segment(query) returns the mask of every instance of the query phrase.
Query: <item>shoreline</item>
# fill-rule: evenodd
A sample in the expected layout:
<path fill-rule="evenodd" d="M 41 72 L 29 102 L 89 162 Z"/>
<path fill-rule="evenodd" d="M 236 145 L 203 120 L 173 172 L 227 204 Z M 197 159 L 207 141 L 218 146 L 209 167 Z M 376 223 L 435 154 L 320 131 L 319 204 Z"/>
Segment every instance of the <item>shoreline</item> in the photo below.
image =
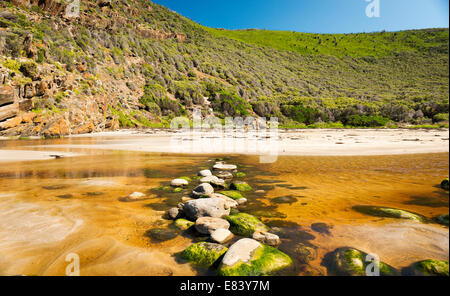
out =
<path fill-rule="evenodd" d="M 364 156 L 445 153 L 449 153 L 449 129 L 422 130 L 400 129 L 317 129 L 295 130 L 279 130 L 276 136 L 242 134 L 237 137 L 207 132 L 198 135 L 178 133 L 172 130 L 156 129 L 148 130 L 122 130 L 89 134 L 73 135 L 58 139 L 58 145 L 51 139 L 45 140 L 39 139 L 37 145 L 32 145 L 36 139 L 15 140 L 0 138 L 8 143 L 7 147 L 0 146 L 0 163 L 19 161 L 44 160 L 51 159 L 50 155 L 60 155 L 64 157 L 80 156 L 85 153 L 78 153 L 77 150 L 109 150 L 151 153 L 162 153 L 192 155 L 256 155 L 272 157 L 283 156 Z"/>

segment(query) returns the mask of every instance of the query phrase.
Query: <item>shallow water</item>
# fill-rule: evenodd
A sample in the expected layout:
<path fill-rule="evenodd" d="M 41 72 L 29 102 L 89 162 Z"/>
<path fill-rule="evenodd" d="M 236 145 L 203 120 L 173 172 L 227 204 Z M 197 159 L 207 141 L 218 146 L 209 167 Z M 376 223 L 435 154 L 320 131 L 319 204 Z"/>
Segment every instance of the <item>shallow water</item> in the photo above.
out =
<path fill-rule="evenodd" d="M 175 254 L 201 238 L 192 237 L 189 233 L 176 232 L 173 239 L 161 242 L 151 235 L 151 229 L 168 229 L 170 233 L 174 232 L 169 221 L 162 219 L 165 210 L 177 205 L 188 192 L 175 193 L 156 190 L 174 178 L 182 176 L 195 176 L 198 170 L 210 167 L 217 156 L 191 156 L 82 149 L 67 149 L 63 151 L 82 152 L 85 156 L 44 161 L 10 163 L 0 165 L 0 275 L 24 274 L 29 275 L 64 275 L 67 264 L 65 259 L 68 253 L 77 253 L 81 259 L 81 275 L 206 275 L 212 272 L 198 269 L 176 259 Z M 280 249 L 296 258 L 294 251 L 296 244 L 303 243 L 317 247 L 317 258 L 308 265 L 300 264 L 297 259 L 295 270 L 289 272 L 298 275 L 327 275 L 327 270 L 321 261 L 327 253 L 339 247 L 348 246 L 378 254 L 383 261 L 400 269 L 416 261 L 430 258 L 449 260 L 449 228 L 432 223 L 420 223 L 395 219 L 371 217 L 352 210 L 355 205 L 373 205 L 403 209 L 431 218 L 449 212 L 449 194 L 437 187 L 443 178 L 448 176 L 448 153 L 433 154 L 360 157 L 279 157 L 277 163 L 260 165 L 258 156 L 227 156 L 227 162 L 236 164 L 248 175 L 244 179 L 256 190 L 248 195 L 249 203 L 241 210 L 258 216 L 278 232 L 283 242 Z M 72 142 L 87 144 L 99 143 L 99 139 L 44 140 L 46 141 L 0 141 L 0 149 Z M 148 194 L 148 200 L 136 202 L 124 202 L 120 200 L 134 191 Z"/>

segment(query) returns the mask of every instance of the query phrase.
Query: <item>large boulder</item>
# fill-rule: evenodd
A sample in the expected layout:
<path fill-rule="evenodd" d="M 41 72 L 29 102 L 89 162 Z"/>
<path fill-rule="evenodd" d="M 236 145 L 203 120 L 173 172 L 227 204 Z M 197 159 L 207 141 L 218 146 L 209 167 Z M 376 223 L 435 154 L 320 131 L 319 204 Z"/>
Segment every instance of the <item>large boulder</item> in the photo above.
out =
<path fill-rule="evenodd" d="M 339 248 L 330 254 L 327 255 L 327 266 L 330 274 L 341 276 L 366 276 L 368 267 L 371 263 L 369 254 L 353 248 L 344 247 L 346 248 Z M 395 276 L 399 273 L 392 267 L 388 265 L 383 262 L 379 262 L 379 271 L 381 276 Z"/>
<path fill-rule="evenodd" d="M 231 225 L 230 229 L 234 234 L 244 236 L 252 236 L 256 232 L 266 232 L 270 229 L 258 219 L 254 216 L 244 213 L 238 213 L 225 217 Z"/>
<path fill-rule="evenodd" d="M 380 217 L 393 218 L 410 220 L 419 222 L 423 222 L 425 219 L 423 216 L 403 210 L 383 207 L 369 206 L 356 206 L 352 208 L 361 213 L 373 216 Z"/>
<path fill-rule="evenodd" d="M 207 183 L 203 183 L 198 186 L 193 190 L 192 195 L 195 197 L 199 197 L 211 195 L 213 192 L 214 194 L 214 189 L 211 185 Z"/>
<path fill-rule="evenodd" d="M 230 208 L 237 208 L 239 204 L 238 201 L 236 201 L 222 194 L 218 193 L 215 193 L 211 195 L 210 198 L 218 198 L 224 200 Z"/>
<path fill-rule="evenodd" d="M 7 104 L 11 104 L 15 102 L 16 100 L 16 96 L 14 88 L 10 86 L 0 86 L 0 106 L 6 105 Z"/>
<path fill-rule="evenodd" d="M 406 275 L 421 276 L 449 276 L 449 261 L 441 261 L 429 259 L 429 260 L 420 261 L 413 264 L 408 268 L 406 270 Z"/>
<path fill-rule="evenodd" d="M 184 212 L 187 217 L 192 220 L 197 220 L 198 218 L 205 217 L 221 218 L 230 214 L 230 208 L 224 200 L 215 198 L 213 199 L 211 198 L 201 199 L 189 201 L 185 203 L 184 208 Z"/>
<path fill-rule="evenodd" d="M 202 234 L 209 235 L 213 233 L 215 231 L 219 229 L 229 229 L 230 225 L 228 221 L 220 218 L 204 217 L 202 217 L 196 220 L 195 227 L 198 232 Z"/>
<path fill-rule="evenodd" d="M 216 261 L 225 253 L 227 252 L 227 248 L 219 244 L 204 242 L 194 244 L 189 247 L 183 251 L 180 255 L 181 258 L 190 262 L 195 265 L 202 267 L 206 267 L 207 268 L 213 266 Z"/>
<path fill-rule="evenodd" d="M 218 270 L 218 274 L 222 276 L 258 276 L 273 275 L 280 271 L 289 267 L 293 266 L 293 261 L 289 256 L 272 247 L 264 245 L 252 239 L 244 238 L 232 245 L 226 253 Z"/>

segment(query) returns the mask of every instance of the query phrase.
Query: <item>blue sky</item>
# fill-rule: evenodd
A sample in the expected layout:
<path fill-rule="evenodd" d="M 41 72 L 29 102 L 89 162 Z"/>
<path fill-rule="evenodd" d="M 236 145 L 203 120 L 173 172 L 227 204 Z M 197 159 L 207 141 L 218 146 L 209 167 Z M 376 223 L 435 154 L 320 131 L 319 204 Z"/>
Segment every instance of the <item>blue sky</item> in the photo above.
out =
<path fill-rule="evenodd" d="M 340 33 L 385 31 L 396 31 L 400 30 L 443 27 L 449 28 L 449 0 L 371 0 L 380 2 L 380 18 L 370 18 L 366 16 L 366 7 L 370 4 L 369 0 L 153 0 L 153 2 L 163 5 L 203 25 L 216 28 L 235 29 L 251 28 L 320 33 Z"/>

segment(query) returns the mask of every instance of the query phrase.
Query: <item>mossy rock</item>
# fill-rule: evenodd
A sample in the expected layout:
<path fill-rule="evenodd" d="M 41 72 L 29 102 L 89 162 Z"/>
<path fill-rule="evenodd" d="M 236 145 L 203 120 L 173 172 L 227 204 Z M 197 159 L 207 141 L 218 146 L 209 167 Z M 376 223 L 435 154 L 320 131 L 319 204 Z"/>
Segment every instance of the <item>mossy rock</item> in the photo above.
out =
<path fill-rule="evenodd" d="M 222 194 L 233 199 L 233 200 L 237 200 L 245 197 L 239 192 L 237 191 L 223 191 L 219 193 Z"/>
<path fill-rule="evenodd" d="M 220 276 L 266 276 L 275 275 L 281 271 L 290 267 L 293 266 L 293 260 L 286 254 L 273 247 L 263 245 L 254 251 L 252 257 L 249 262 L 245 262 L 239 261 L 235 264 L 231 266 L 227 266 L 223 264 L 219 267 L 218 274 Z"/>
<path fill-rule="evenodd" d="M 444 179 L 441 184 L 440 187 L 443 189 L 448 191 L 449 189 L 449 179 L 447 178 L 448 179 Z"/>
<path fill-rule="evenodd" d="M 176 187 L 173 191 L 174 193 L 178 193 L 183 191 L 183 188 L 179 187 L 177 189 Z"/>
<path fill-rule="evenodd" d="M 409 269 L 410 273 L 415 276 L 449 276 L 449 261 L 441 261 L 429 259 L 412 264 Z"/>
<path fill-rule="evenodd" d="M 230 189 L 235 190 L 242 192 L 248 192 L 253 190 L 252 187 L 245 182 L 234 182 L 230 185 Z"/>
<path fill-rule="evenodd" d="M 226 219 L 231 224 L 230 231 L 236 235 L 247 236 L 252 236 L 254 232 L 258 231 L 259 232 L 265 232 L 269 231 L 269 227 L 262 223 L 257 217 L 244 213 L 238 213 L 236 214 L 227 216 Z"/>
<path fill-rule="evenodd" d="M 170 186 L 160 186 L 155 189 L 158 191 L 171 191 L 172 189 L 172 187 Z"/>
<path fill-rule="evenodd" d="M 190 182 L 193 180 L 189 177 L 184 176 L 182 177 L 176 178 L 178 179 L 187 180 L 185 181 Z"/>
<path fill-rule="evenodd" d="M 373 216 L 380 217 L 393 218 L 410 220 L 415 221 L 422 222 L 426 219 L 423 216 L 406 211 L 398 209 L 389 208 L 372 206 L 357 206 L 353 207 L 353 209 L 361 213 Z"/>
<path fill-rule="evenodd" d="M 180 253 L 180 257 L 185 260 L 197 266 L 208 268 L 214 265 L 215 262 L 223 255 L 227 252 L 228 248 L 225 247 L 219 244 L 204 242 L 200 242 L 202 243 L 197 243 L 192 245 Z"/>
<path fill-rule="evenodd" d="M 178 219 L 174 221 L 174 226 L 181 230 L 186 230 L 190 228 L 195 225 L 195 223 L 185 219 Z"/>
<path fill-rule="evenodd" d="M 368 253 L 363 252 L 356 249 L 345 247 L 347 248 L 340 248 L 336 250 L 332 253 L 328 255 L 329 262 L 328 263 L 329 271 L 334 274 L 340 276 L 366 276 L 366 270 L 369 264 L 373 263 L 367 260 Z M 394 276 L 399 275 L 397 271 L 392 267 L 383 262 L 380 261 L 379 266 L 380 276 Z"/>
<path fill-rule="evenodd" d="M 446 215 L 441 215 L 435 218 L 434 220 L 438 223 L 444 225 L 449 226 L 449 214 L 444 214 Z"/>
<path fill-rule="evenodd" d="M 239 178 L 243 178 L 246 177 L 246 173 L 240 172 L 239 172 L 235 174 L 235 177 Z"/>

